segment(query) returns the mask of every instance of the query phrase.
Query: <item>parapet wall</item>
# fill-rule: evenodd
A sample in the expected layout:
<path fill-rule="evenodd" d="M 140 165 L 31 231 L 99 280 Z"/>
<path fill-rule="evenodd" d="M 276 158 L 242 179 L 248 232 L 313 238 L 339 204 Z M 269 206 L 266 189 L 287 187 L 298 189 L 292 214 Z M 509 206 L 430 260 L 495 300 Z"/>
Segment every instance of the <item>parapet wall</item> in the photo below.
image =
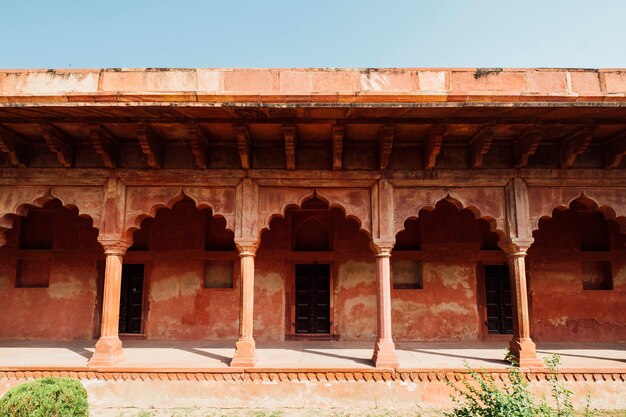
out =
<path fill-rule="evenodd" d="M 626 97 L 626 69 L 514 69 L 486 68 L 432 69 L 399 68 L 395 69 L 160 69 L 6 70 L 0 71 L 0 105 L 14 104 L 29 105 L 69 102 L 145 102 L 162 101 L 185 102 L 233 102 L 260 101 L 289 103 L 294 97 L 296 102 L 338 102 L 343 103 L 376 101 L 391 102 L 516 102 L 616 102 L 623 102 Z"/>

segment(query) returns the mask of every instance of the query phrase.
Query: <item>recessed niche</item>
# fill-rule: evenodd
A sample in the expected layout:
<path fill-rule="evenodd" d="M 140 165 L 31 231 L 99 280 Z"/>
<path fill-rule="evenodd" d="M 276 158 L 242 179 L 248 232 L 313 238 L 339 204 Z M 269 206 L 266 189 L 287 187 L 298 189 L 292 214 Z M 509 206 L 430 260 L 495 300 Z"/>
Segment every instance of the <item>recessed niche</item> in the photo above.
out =
<path fill-rule="evenodd" d="M 392 265 L 392 277 L 393 289 L 423 289 L 422 263 L 414 260 L 393 260 Z"/>
<path fill-rule="evenodd" d="M 234 288 L 234 266 L 233 261 L 214 261 L 205 261 L 204 288 Z"/>
<path fill-rule="evenodd" d="M 45 288 L 49 286 L 50 272 L 50 259 L 21 259 L 17 261 L 16 276 L 16 288 Z"/>
<path fill-rule="evenodd" d="M 607 261 L 601 261 L 597 262 L 582 262 L 582 282 L 584 290 L 612 290 L 613 286 L 612 283 L 612 278 L 611 263 Z"/>

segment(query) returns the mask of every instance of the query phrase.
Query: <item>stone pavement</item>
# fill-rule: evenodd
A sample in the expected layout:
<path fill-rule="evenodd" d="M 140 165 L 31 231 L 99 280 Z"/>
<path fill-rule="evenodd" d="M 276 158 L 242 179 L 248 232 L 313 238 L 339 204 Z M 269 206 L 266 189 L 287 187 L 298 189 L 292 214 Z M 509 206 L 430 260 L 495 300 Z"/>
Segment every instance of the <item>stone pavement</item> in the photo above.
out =
<path fill-rule="evenodd" d="M 372 342 L 306 341 L 288 341 L 276 343 L 258 343 L 259 368 L 371 368 Z M 118 367 L 139 368 L 227 368 L 234 351 L 234 342 L 208 342 L 125 340 L 124 344 L 126 359 Z M 471 367 L 495 369 L 505 368 L 507 364 L 504 360 L 506 340 L 479 342 L 397 342 L 397 352 L 401 369 L 461 369 L 466 361 Z M 0 368 L 15 367 L 84 367 L 93 352 L 95 342 L 89 341 L 0 341 Z M 626 369 L 626 343 L 539 343 L 536 350 L 541 358 L 555 352 L 562 357 L 562 369 Z"/>

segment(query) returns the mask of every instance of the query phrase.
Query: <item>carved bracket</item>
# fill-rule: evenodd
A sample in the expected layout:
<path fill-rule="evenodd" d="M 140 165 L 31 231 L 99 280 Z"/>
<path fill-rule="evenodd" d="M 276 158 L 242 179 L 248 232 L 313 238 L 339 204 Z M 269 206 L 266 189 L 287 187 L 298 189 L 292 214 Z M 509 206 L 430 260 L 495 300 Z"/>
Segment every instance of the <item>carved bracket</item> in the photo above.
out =
<path fill-rule="evenodd" d="M 387 169 L 389 162 L 392 149 L 395 131 L 395 126 L 386 126 L 382 128 L 379 139 L 379 169 Z"/>
<path fill-rule="evenodd" d="M 334 125 L 332 131 L 332 144 L 333 166 L 333 170 L 342 170 L 343 141 L 345 132 L 345 128 L 342 126 L 338 126 Z"/>
<path fill-rule="evenodd" d="M 566 169 L 572 166 L 578 156 L 585 152 L 588 148 L 593 136 L 595 129 L 593 126 L 589 126 L 580 130 L 564 141 L 559 150 L 560 165 L 562 169 Z"/>
<path fill-rule="evenodd" d="M 62 166 L 67 168 L 71 167 L 73 158 L 73 150 L 70 138 L 62 131 L 52 125 L 41 125 L 41 131 L 45 142 L 49 150 L 57 155 L 57 159 Z"/>
<path fill-rule="evenodd" d="M 470 147 L 470 161 L 471 167 L 478 168 L 482 166 L 484 156 L 487 154 L 492 143 L 494 127 L 493 125 L 488 125 L 481 128 L 469 141 Z"/>
<path fill-rule="evenodd" d="M 234 127 L 238 150 L 240 157 L 242 168 L 247 170 L 250 169 L 250 156 L 251 138 L 248 131 L 247 127 L 240 125 Z"/>
<path fill-rule="evenodd" d="M 197 168 L 205 169 L 207 166 L 207 161 L 208 139 L 202 130 L 199 126 L 191 123 L 188 127 L 188 131 L 189 137 L 191 144 L 192 150 Z"/>
<path fill-rule="evenodd" d="M 606 168 L 611 169 L 619 167 L 626 152 L 626 131 L 624 131 L 619 134 L 611 138 L 604 143 L 604 163 Z"/>
<path fill-rule="evenodd" d="M 115 148 L 118 143 L 117 139 L 101 126 L 97 124 L 93 124 L 89 126 L 90 134 L 90 138 L 93 146 L 97 153 L 101 156 L 104 166 L 108 168 L 115 168 L 114 154 Z"/>
<path fill-rule="evenodd" d="M 514 146 L 514 150 L 515 166 L 518 168 L 523 168 L 527 166 L 529 157 L 533 155 L 536 151 L 542 138 L 543 126 L 542 124 L 536 124 L 530 131 L 520 137 L 516 142 Z"/>
<path fill-rule="evenodd" d="M 146 155 L 149 168 L 160 168 L 161 164 L 160 164 L 162 152 L 161 144 L 159 139 L 153 130 L 146 124 L 142 124 L 137 126 L 136 130 L 139 143 L 142 152 Z"/>
<path fill-rule="evenodd" d="M 286 166 L 288 170 L 296 170 L 296 157 L 295 153 L 296 143 L 296 128 L 292 126 L 284 126 L 283 129 L 285 144 Z"/>
<path fill-rule="evenodd" d="M 27 142 L 25 138 L 9 129 L 2 126 L 0 126 L 0 151 L 8 155 L 12 165 L 15 167 L 26 167 L 26 156 Z"/>
<path fill-rule="evenodd" d="M 436 159 L 441 150 L 442 145 L 445 134 L 447 130 L 448 126 L 444 124 L 445 125 L 434 125 L 428 133 L 424 142 L 424 169 L 433 169 L 436 163 Z"/>

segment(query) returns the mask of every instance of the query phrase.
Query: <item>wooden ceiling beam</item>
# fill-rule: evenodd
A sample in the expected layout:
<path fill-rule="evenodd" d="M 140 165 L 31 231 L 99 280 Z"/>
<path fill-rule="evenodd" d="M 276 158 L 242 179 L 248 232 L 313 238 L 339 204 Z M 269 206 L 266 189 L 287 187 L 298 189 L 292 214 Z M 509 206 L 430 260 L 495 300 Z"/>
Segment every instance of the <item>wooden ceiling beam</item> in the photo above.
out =
<path fill-rule="evenodd" d="M 387 125 L 389 126 L 384 126 L 381 130 L 379 138 L 379 169 L 387 169 L 388 167 L 394 139 L 395 131 L 395 126 L 391 125 Z"/>
<path fill-rule="evenodd" d="M 577 157 L 585 152 L 588 148 L 594 134 L 595 126 L 588 126 L 579 130 L 563 141 L 559 148 L 559 160 L 561 169 L 567 169 L 573 165 Z"/>
<path fill-rule="evenodd" d="M 141 150 L 146 155 L 148 166 L 151 168 L 157 169 L 161 168 L 162 147 L 160 139 L 148 124 L 141 124 L 136 127 L 137 136 Z"/>
<path fill-rule="evenodd" d="M 286 166 L 287 170 L 296 170 L 296 144 L 297 140 L 296 135 L 296 130 L 295 126 L 283 126 L 283 132 L 285 144 Z"/>
<path fill-rule="evenodd" d="M 58 161 L 63 167 L 68 168 L 72 166 L 74 151 L 72 146 L 70 137 L 64 132 L 49 123 L 44 125 L 40 125 L 42 135 L 47 146 L 50 151 L 56 154 Z"/>
<path fill-rule="evenodd" d="M 248 130 L 246 126 L 240 125 L 233 126 L 234 127 L 238 150 L 240 157 L 242 168 L 247 170 L 250 169 L 251 151 L 251 137 Z"/>
<path fill-rule="evenodd" d="M 488 153 L 490 147 L 493 141 L 494 125 L 487 125 L 480 128 L 478 132 L 469 140 L 470 150 L 470 167 L 474 168 L 478 168 L 482 166 L 484 156 Z"/>
<path fill-rule="evenodd" d="M 441 150 L 442 145 L 445 134 L 448 128 L 448 124 L 443 124 L 439 125 L 435 125 L 431 127 L 426 136 L 423 147 L 424 149 L 424 169 L 433 169 L 436 163 L 436 159 Z"/>
<path fill-rule="evenodd" d="M 116 165 L 116 149 L 118 144 L 118 140 L 113 135 L 100 125 L 96 124 L 90 124 L 89 128 L 91 141 L 92 145 L 98 154 L 101 156 L 104 166 L 108 168 L 114 168 Z"/>
<path fill-rule="evenodd" d="M 203 169 L 207 169 L 207 162 L 208 146 L 209 142 L 207 137 L 202 130 L 199 125 L 195 124 L 189 124 L 187 127 L 193 155 L 195 162 L 197 168 Z"/>
<path fill-rule="evenodd" d="M 0 126 L 0 151 L 7 154 L 13 167 L 26 167 L 27 143 L 27 139 L 5 127 Z"/>
<path fill-rule="evenodd" d="M 334 125 L 332 129 L 332 144 L 333 166 L 333 170 L 342 170 L 343 148 L 343 143 L 345 132 L 345 126 L 340 126 Z"/>
<path fill-rule="evenodd" d="M 624 156 L 626 155 L 626 130 L 616 135 L 604 142 L 603 150 L 604 158 L 604 164 L 605 168 L 609 169 L 618 168 L 620 165 Z"/>

